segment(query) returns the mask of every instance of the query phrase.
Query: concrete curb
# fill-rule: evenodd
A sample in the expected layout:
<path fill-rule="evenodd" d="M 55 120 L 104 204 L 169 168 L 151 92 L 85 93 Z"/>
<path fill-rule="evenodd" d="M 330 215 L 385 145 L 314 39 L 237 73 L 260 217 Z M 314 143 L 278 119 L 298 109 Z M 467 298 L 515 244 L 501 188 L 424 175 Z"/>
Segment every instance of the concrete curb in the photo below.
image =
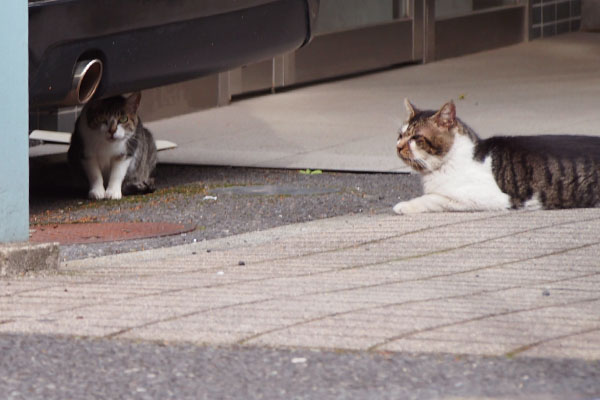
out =
<path fill-rule="evenodd" d="M 46 270 L 57 270 L 59 266 L 59 247 L 58 243 L 49 243 L 35 244 L 27 242 L 12 243 L 0 244 L 0 277 L 24 274 L 28 272 L 38 272 Z"/>

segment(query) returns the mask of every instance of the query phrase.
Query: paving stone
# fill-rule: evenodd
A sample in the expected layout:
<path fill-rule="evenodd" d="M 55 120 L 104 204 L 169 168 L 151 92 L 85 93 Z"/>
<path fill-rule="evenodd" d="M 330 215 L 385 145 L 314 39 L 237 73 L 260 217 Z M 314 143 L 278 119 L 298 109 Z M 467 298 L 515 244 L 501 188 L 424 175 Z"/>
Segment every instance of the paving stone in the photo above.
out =
<path fill-rule="evenodd" d="M 600 358 L 600 295 L 599 291 L 600 209 L 491 213 L 445 213 L 402 217 L 389 214 L 347 216 L 278 228 L 172 248 L 68 262 L 56 274 L 7 278 L 0 281 L 0 331 L 75 335 L 210 344 L 247 345 L 445 353 L 460 354 Z"/>

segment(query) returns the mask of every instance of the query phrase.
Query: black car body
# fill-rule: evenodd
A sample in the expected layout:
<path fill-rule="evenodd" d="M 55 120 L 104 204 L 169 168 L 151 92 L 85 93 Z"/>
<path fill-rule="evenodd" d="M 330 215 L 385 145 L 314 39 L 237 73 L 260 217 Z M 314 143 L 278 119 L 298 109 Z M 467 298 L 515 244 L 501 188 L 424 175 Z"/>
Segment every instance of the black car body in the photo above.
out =
<path fill-rule="evenodd" d="M 96 96 L 109 96 L 173 83 L 234 68 L 296 49 L 309 41 L 319 6 L 319 0 L 29 0 L 29 81 L 30 107 L 42 107 L 82 103 L 88 99 L 72 95 L 73 90 L 80 89 L 74 82 L 78 74 L 101 75 L 93 88 Z M 97 60 L 98 64 L 94 70 L 77 69 L 90 60 Z"/>

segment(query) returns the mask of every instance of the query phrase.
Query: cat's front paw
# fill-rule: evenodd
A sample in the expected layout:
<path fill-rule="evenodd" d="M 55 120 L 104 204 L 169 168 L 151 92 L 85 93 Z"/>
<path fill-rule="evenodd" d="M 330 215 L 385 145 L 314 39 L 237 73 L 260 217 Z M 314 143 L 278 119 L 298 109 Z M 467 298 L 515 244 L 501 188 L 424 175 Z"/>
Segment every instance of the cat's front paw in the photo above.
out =
<path fill-rule="evenodd" d="M 421 213 L 427 211 L 422 207 L 417 204 L 417 203 L 410 201 L 403 201 L 405 202 L 400 202 L 396 204 L 393 208 L 393 211 L 398 214 L 402 215 L 403 214 L 410 214 Z"/>
<path fill-rule="evenodd" d="M 97 188 L 92 188 L 88 193 L 88 198 L 95 200 L 104 199 L 105 197 L 105 191 L 103 187 L 99 187 Z"/>
<path fill-rule="evenodd" d="M 108 188 L 105 193 L 104 199 L 114 200 L 118 200 L 122 198 L 122 193 L 120 189 L 114 189 Z"/>

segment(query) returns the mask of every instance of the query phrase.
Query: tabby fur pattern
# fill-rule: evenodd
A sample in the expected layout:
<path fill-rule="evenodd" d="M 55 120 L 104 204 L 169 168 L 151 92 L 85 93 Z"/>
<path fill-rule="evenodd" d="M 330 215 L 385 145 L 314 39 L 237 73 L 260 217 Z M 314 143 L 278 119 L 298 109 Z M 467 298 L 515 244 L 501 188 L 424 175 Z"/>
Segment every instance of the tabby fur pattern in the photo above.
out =
<path fill-rule="evenodd" d="M 596 207 L 600 206 L 600 138 L 574 135 L 500 136 L 482 140 L 470 127 L 456 117 L 456 109 L 452 100 L 437 111 L 419 110 L 406 99 L 405 104 L 409 118 L 400 130 L 397 145 L 397 154 L 403 161 L 422 176 L 424 195 L 415 199 L 398 203 L 393 210 L 400 214 L 440 211 L 466 211 L 520 209 L 550 209 Z"/>
<path fill-rule="evenodd" d="M 92 199 L 119 199 L 125 194 L 147 193 L 155 190 L 154 181 L 152 175 L 157 163 L 157 150 L 153 136 L 143 125 L 137 113 L 142 94 L 138 92 L 126 97 L 119 96 L 93 101 L 85 105 L 76 123 L 68 152 L 68 157 L 71 168 L 86 177 L 89 185 L 88 197 Z"/>

